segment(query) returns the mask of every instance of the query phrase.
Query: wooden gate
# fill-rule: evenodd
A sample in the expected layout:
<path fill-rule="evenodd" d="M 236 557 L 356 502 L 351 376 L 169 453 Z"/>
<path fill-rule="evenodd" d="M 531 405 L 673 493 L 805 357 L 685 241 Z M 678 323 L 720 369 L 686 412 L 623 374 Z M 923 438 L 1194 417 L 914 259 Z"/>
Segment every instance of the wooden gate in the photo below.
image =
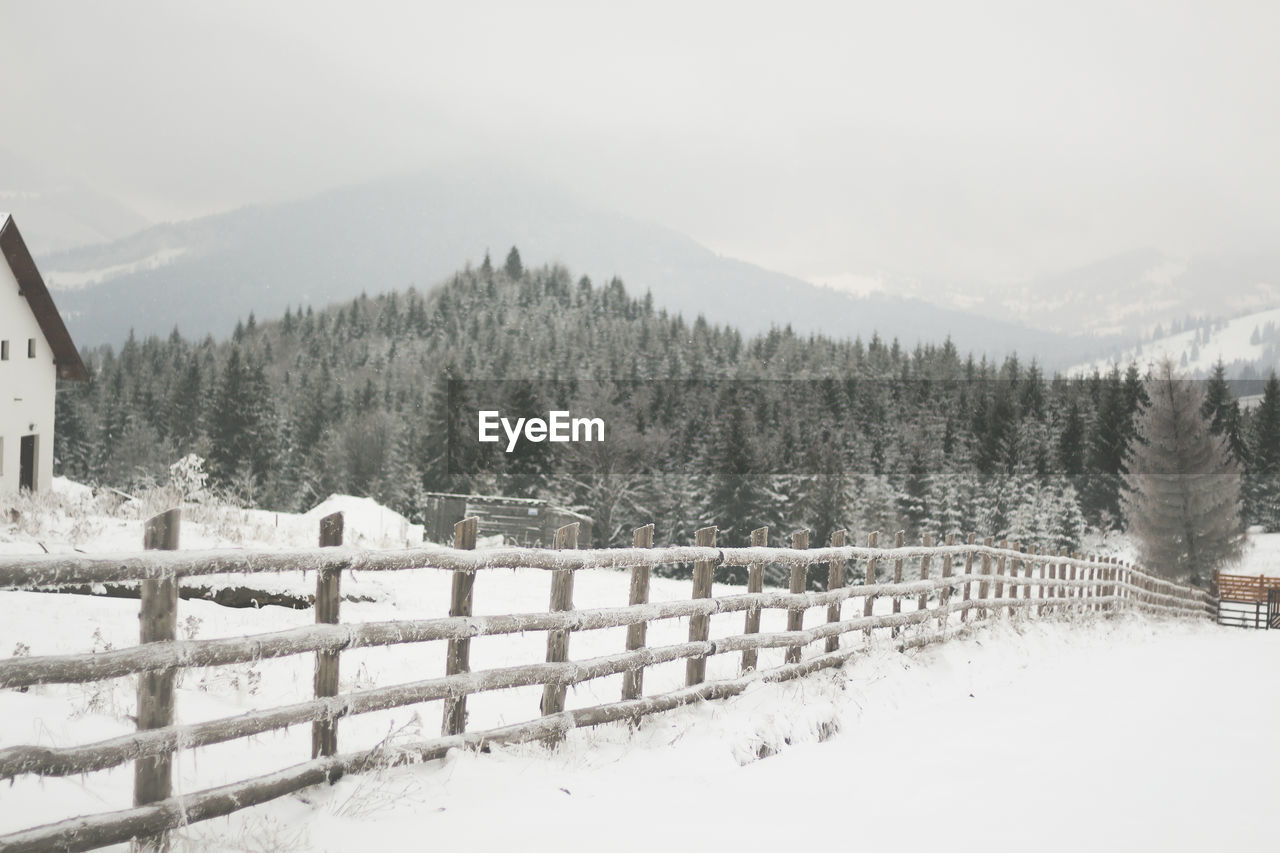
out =
<path fill-rule="evenodd" d="M 1280 578 L 1261 575 L 1255 576 L 1233 575 L 1215 573 L 1214 580 L 1218 600 L 1217 611 L 1217 624 L 1260 629 L 1280 628 Z"/>

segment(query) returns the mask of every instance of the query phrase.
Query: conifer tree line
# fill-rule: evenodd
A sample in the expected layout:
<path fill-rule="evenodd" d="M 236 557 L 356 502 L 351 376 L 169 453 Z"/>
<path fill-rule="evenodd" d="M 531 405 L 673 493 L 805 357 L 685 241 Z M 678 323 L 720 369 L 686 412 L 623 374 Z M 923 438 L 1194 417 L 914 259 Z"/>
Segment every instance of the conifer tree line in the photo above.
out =
<path fill-rule="evenodd" d="M 593 516 L 595 546 L 624 544 L 633 526 L 654 521 L 659 542 L 689 542 L 696 527 L 715 523 L 725 544 L 745 544 L 751 528 L 812 529 L 815 544 L 840 527 L 861 538 L 869 531 L 904 529 L 914 542 L 925 532 L 979 531 L 1044 549 L 1077 547 L 1087 526 L 1111 530 L 1120 526 L 1123 483 L 1137 434 L 1136 416 L 1148 400 L 1137 366 L 1077 379 L 1050 376 L 1012 356 L 999 363 L 960 354 L 949 341 L 907 349 L 875 337 L 866 342 L 796 334 L 786 326 L 751 338 L 700 317 L 689 321 L 654 307 L 650 296 L 632 297 L 617 278 L 598 285 L 559 266 L 526 269 L 514 248 L 504 264 L 471 265 L 426 294 L 413 288 L 323 308 L 303 307 L 265 323 L 250 315 L 226 341 L 185 339 L 179 332 L 86 353 L 93 382 L 59 387 L 55 457 L 59 474 L 126 490 L 166 479 L 168 465 L 190 452 L 205 458 L 212 486 L 245 505 L 288 511 L 307 509 L 334 492 L 369 496 L 417 519 L 427 491 L 543 497 Z M 475 412 L 449 397 L 450 380 L 505 379 L 501 409 L 524 412 L 550 389 L 567 407 L 604 418 L 611 432 L 609 451 L 589 445 L 546 445 L 481 461 L 450 456 L 449 428 L 475 431 Z M 1207 384 L 1203 415 L 1243 469 L 1246 520 L 1280 530 L 1280 386 L 1272 376 L 1260 407 L 1242 412 L 1219 369 Z"/>

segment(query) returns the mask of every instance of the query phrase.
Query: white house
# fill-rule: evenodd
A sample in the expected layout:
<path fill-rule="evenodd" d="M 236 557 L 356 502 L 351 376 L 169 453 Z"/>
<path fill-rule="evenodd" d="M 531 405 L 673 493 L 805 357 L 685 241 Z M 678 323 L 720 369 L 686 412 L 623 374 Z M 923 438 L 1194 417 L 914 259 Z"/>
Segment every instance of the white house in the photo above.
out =
<path fill-rule="evenodd" d="M 34 492 L 48 487 L 52 478 L 56 379 L 87 381 L 88 373 L 11 215 L 0 211 L 0 248 L 5 262 L 0 264 L 0 494 L 25 488 Z"/>

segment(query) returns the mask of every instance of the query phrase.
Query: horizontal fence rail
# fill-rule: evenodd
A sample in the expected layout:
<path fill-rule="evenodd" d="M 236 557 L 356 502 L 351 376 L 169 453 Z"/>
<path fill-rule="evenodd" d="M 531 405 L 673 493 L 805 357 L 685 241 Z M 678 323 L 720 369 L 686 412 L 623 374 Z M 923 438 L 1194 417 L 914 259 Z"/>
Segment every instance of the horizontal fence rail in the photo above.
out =
<path fill-rule="evenodd" d="M 159 849 L 175 827 L 228 814 L 340 776 L 394 763 L 442 757 L 448 749 L 541 740 L 552 744 L 573 728 L 641 717 L 697 701 L 735 695 L 754 682 L 781 681 L 845 663 L 882 637 L 901 650 L 947 639 L 998 619 L 1136 612 L 1187 618 L 1215 618 L 1219 602 L 1207 592 L 1175 583 L 1113 558 L 1027 552 L 1015 544 L 948 536 L 945 544 L 906 545 L 899 533 L 892 548 L 881 548 L 874 533 L 866 547 L 845 545 L 845 531 L 836 531 L 830 547 L 808 548 L 808 532 L 792 535 L 790 548 L 767 547 L 768 529 L 753 531 L 751 548 L 714 548 L 716 528 L 700 529 L 696 546 L 652 547 L 652 525 L 637 529 L 634 548 L 576 550 L 576 524 L 557 531 L 557 550 L 514 548 L 475 550 L 476 519 L 458 522 L 454 546 L 371 552 L 343 547 L 341 516 L 322 519 L 320 549 L 266 552 L 156 550 L 120 557 L 45 555 L 0 558 L 0 588 L 22 589 L 137 581 L 152 585 L 142 599 L 142 644 L 99 653 L 0 659 L 0 689 L 135 676 L 153 686 L 139 693 L 137 732 L 72 747 L 18 745 L 0 750 L 0 780 L 23 776 L 69 776 L 134 763 L 137 770 L 134 808 L 71 819 L 0 836 L 0 850 L 85 850 L 131 840 Z M 178 641 L 167 627 L 176 579 L 194 575 L 299 571 L 317 571 L 316 625 L 243 637 Z M 173 722 L 173 675 L 179 671 L 305 654 L 316 655 L 315 699 L 192 724 Z M 170 795 L 170 763 L 175 752 L 244 738 L 302 723 L 313 724 L 312 760 L 268 775 L 181 796 Z M 431 568 L 454 573 L 447 617 L 345 624 L 340 621 L 338 588 L 344 571 L 393 571 Z M 342 693 L 337 687 L 341 652 L 353 649 L 440 641 L 448 643 L 447 666 L 439 677 Z M 383 751 L 338 752 L 338 722 L 345 717 L 438 700 L 444 705 L 441 737 Z M 497 568 L 551 570 L 551 602 L 544 612 L 471 616 L 474 573 Z M 541 716 L 522 723 L 467 733 L 465 697 L 476 693 L 542 685 Z M 469 643 L 472 638 L 530 632 L 548 632 L 547 660 L 470 672 Z M 627 606 L 573 610 L 573 573 L 600 569 L 630 569 L 631 587 Z M 686 600 L 648 603 L 649 571 L 656 566 L 694 564 L 692 596 Z M 565 711 L 567 686 L 619 674 L 624 676 L 621 701 Z M 568 657 L 573 632 L 627 627 L 625 649 L 576 661 Z M 645 667 L 686 660 L 686 687 L 644 697 Z M 689 619 L 690 641 L 648 647 L 646 628 L 652 621 Z M 711 587 L 716 567 L 748 567 L 748 592 L 713 597 Z M 174 510 L 148 523 L 148 548 L 176 548 L 179 517 Z M 706 660 L 724 654 L 742 655 L 739 677 L 706 681 Z M 711 639 L 707 628 L 713 615 L 747 614 L 739 634 Z M 790 592 L 762 589 L 765 565 L 790 568 Z M 786 611 L 787 631 L 760 632 L 761 611 Z M 828 566 L 826 591 L 804 591 L 809 566 Z M 760 649 L 785 649 L 785 664 L 757 669 Z M 855 617 L 841 611 L 844 602 L 863 601 Z M 826 620 L 804 627 L 813 610 Z M 887 613 L 874 613 L 875 601 L 886 600 Z M 903 580 L 908 565 L 920 579 Z"/>

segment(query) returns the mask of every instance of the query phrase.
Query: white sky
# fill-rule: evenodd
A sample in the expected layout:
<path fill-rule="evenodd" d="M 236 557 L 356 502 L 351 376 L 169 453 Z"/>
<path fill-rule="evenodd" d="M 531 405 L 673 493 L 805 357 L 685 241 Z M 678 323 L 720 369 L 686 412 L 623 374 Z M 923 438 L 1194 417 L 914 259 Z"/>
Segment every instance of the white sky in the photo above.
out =
<path fill-rule="evenodd" d="M 637 3 L 147 2 L 79 3 L 0 0 L 0 146 L 113 194 L 153 219 L 182 218 L 254 202 L 291 198 L 381 175 L 460 164 L 468 168 L 500 166 L 564 188 L 590 201 L 672 226 L 724 253 L 812 279 L 860 280 L 880 274 L 921 276 L 945 283 L 1012 279 L 1091 261 L 1114 252 L 1151 245 L 1177 254 L 1268 248 L 1280 225 L 1280 50 L 1280 3 L 1152 2 Z"/>

